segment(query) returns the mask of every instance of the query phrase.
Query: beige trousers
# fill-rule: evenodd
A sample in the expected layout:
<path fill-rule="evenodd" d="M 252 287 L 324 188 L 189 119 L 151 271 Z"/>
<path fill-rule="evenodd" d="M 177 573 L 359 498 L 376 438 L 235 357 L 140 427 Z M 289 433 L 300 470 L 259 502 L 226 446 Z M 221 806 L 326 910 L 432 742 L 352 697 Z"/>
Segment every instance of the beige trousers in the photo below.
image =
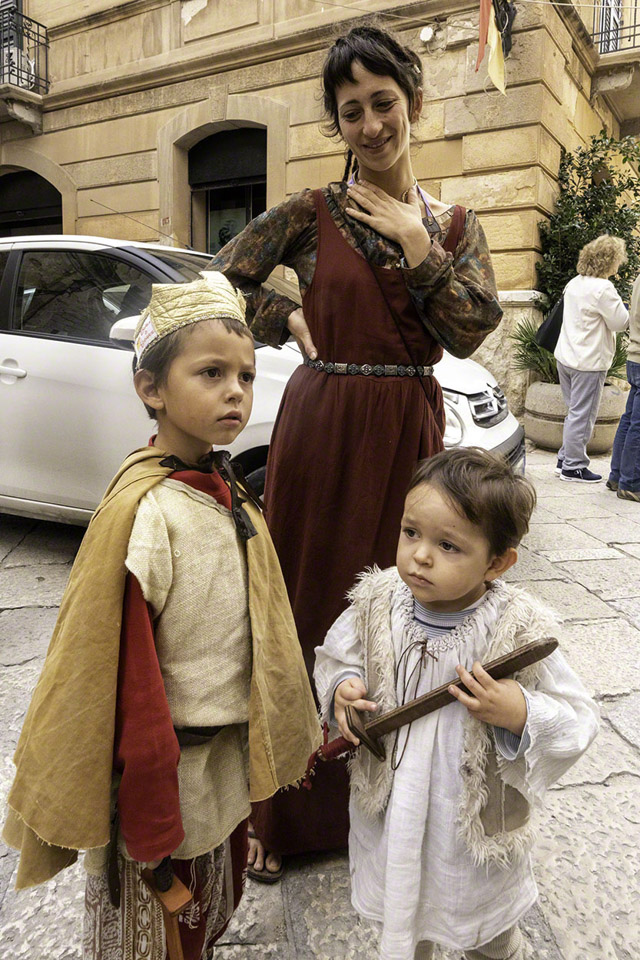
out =
<path fill-rule="evenodd" d="M 523 941 L 521 933 L 518 927 L 514 926 L 479 948 L 464 951 L 465 960 L 524 960 Z M 434 944 L 428 941 L 422 941 L 417 944 L 415 955 L 415 960 L 432 960 L 434 953 Z"/>

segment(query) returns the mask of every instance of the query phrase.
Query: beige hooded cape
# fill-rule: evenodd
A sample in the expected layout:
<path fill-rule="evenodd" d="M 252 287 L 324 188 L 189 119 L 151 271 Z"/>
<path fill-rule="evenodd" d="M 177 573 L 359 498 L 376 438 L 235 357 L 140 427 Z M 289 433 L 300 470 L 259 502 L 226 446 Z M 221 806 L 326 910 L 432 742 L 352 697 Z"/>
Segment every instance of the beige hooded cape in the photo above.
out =
<path fill-rule="evenodd" d="M 16 776 L 8 798 L 8 812 L 3 833 L 4 841 L 21 851 L 16 885 L 18 889 L 42 883 L 76 860 L 78 851 L 109 843 L 111 785 L 119 648 L 128 541 L 139 500 L 172 470 L 159 464 L 166 454 L 148 446 L 129 456 L 110 486 L 89 525 L 68 582 L 43 670 L 32 698 L 15 755 Z M 320 727 L 276 553 L 261 513 L 249 502 L 244 506 L 259 534 L 246 541 L 253 662 L 249 708 L 250 800 L 264 800 L 282 787 L 296 783 L 304 774 L 308 758 L 321 742 Z"/>

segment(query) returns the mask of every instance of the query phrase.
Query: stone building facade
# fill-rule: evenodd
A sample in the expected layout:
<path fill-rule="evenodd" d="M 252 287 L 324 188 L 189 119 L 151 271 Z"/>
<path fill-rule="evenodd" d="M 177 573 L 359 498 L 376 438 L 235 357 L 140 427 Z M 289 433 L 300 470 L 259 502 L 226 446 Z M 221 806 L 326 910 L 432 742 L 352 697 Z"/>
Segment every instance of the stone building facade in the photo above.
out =
<path fill-rule="evenodd" d="M 475 72 L 478 43 L 478 3 L 466 0 L 390 3 L 379 0 L 345 0 L 344 4 L 318 0 L 147 0 L 23 0 L 22 13 L 48 28 L 50 89 L 44 95 L 0 85 L 0 199 L 5 175 L 28 170 L 60 192 L 62 232 L 156 241 L 166 238 L 202 249 L 232 224 L 221 189 L 247 188 L 246 215 L 306 186 L 315 187 L 342 176 L 343 146 L 320 133 L 319 72 L 330 39 L 363 14 L 376 14 L 422 55 L 426 78 L 424 118 L 415 131 L 414 169 L 421 184 L 439 198 L 476 209 L 489 239 L 507 317 L 501 336 L 505 336 L 515 319 L 530 312 L 539 242 L 537 223 L 552 210 L 561 145 L 573 149 L 604 127 L 613 134 L 638 132 L 637 47 L 600 54 L 589 37 L 593 9 L 518 1 L 511 56 L 506 62 L 507 96 L 502 96 L 487 78 L 485 63 Z M 486 344 L 483 355 L 498 376 L 504 363 L 501 341 Z M 243 136 L 245 146 L 238 150 L 240 176 L 233 177 L 234 138 Z M 197 148 L 206 138 L 203 172 L 195 173 Z M 263 169 L 251 167 L 259 153 Z M 517 386 L 511 396 L 518 407 Z"/>

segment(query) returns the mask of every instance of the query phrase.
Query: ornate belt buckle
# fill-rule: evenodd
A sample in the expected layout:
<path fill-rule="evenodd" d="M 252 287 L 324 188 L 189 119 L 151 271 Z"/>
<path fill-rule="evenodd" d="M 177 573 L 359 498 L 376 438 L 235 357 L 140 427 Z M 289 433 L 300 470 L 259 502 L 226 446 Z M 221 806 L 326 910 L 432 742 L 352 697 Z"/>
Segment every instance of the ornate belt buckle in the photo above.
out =
<path fill-rule="evenodd" d="M 373 366 L 369 364 L 365 364 L 361 366 L 360 370 L 361 374 L 365 376 L 369 376 L 373 371 Z"/>
<path fill-rule="evenodd" d="M 348 365 L 345 363 L 334 363 L 334 372 L 337 374 L 341 374 L 346 375 L 347 373 Z"/>
<path fill-rule="evenodd" d="M 348 365 L 347 372 L 351 375 L 356 375 L 359 373 L 359 369 L 360 369 L 358 365 L 353 363 Z"/>
<path fill-rule="evenodd" d="M 324 372 L 328 374 L 333 374 L 335 371 L 335 364 L 332 362 L 326 362 L 324 365 Z"/>
<path fill-rule="evenodd" d="M 319 359 L 315 361 L 315 369 L 321 373 L 324 369 L 325 365 L 323 361 Z"/>
<path fill-rule="evenodd" d="M 377 376 L 383 376 L 385 371 L 384 365 L 378 364 L 373 367 L 373 373 Z"/>
<path fill-rule="evenodd" d="M 412 377 L 416 375 L 416 370 L 415 366 L 411 365 L 407 366 L 406 371 L 407 375 Z"/>
<path fill-rule="evenodd" d="M 397 365 L 385 365 L 384 370 L 384 376 L 397 376 Z"/>

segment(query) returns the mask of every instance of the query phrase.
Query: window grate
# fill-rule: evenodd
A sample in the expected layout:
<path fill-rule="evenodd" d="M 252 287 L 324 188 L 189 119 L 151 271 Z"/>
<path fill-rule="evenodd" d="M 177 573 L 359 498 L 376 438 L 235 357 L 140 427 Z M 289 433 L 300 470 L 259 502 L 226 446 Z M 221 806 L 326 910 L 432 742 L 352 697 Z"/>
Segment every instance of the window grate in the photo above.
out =
<path fill-rule="evenodd" d="M 0 9 L 0 84 L 9 84 L 39 94 L 45 94 L 49 90 L 48 67 L 48 35 L 46 27 L 36 21 L 24 16 L 14 8 Z"/>
<path fill-rule="evenodd" d="M 594 7 L 592 38 L 593 42 L 600 54 L 605 54 L 640 47 L 640 7 L 637 2 L 623 6 L 622 0 L 601 0 Z"/>

